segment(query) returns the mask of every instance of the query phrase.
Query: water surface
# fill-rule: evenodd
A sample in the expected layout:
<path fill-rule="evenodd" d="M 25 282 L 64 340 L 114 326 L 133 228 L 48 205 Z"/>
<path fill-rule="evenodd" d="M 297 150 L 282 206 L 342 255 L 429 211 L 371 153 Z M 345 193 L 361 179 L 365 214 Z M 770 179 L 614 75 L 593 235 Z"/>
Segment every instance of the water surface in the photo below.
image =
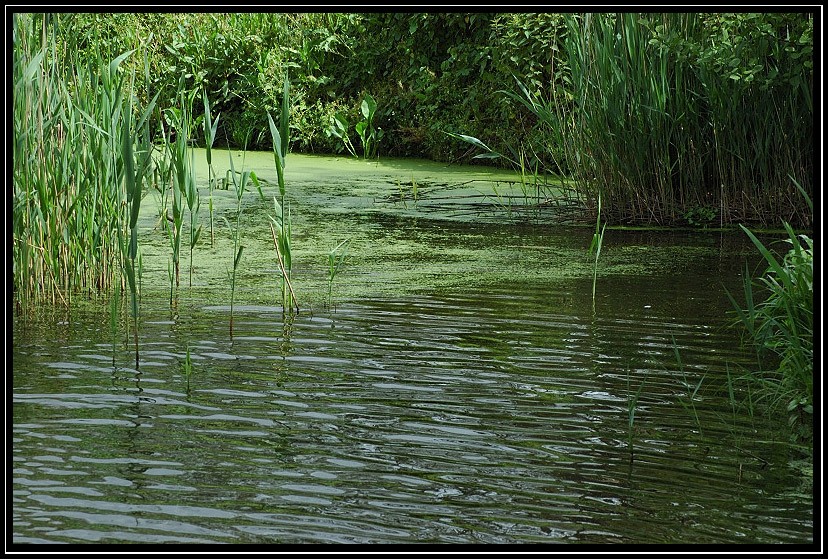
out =
<path fill-rule="evenodd" d="M 269 232 L 260 221 L 267 204 L 250 197 L 246 242 L 255 248 L 238 283 L 233 336 L 229 331 L 229 292 L 223 262 L 228 230 L 220 229 L 221 248 L 205 248 L 192 288 L 181 286 L 173 309 L 166 290 L 165 238 L 147 221 L 142 238 L 146 262 L 139 329 L 139 367 L 124 323 L 113 341 L 106 301 L 79 302 L 73 310 L 49 309 L 13 321 L 12 516 L 14 543 L 768 543 L 813 543 L 812 490 L 791 464 L 791 452 L 776 424 L 730 403 L 726 378 L 754 365 L 731 325 L 724 287 L 737 292 L 750 248 L 738 234 L 607 232 L 594 303 L 591 261 L 584 255 L 592 232 L 522 219 L 457 219 L 433 212 L 412 213 L 383 198 L 343 188 L 342 199 L 326 181 L 324 200 L 296 195 L 296 285 L 304 307 L 298 316 L 285 315 L 278 303 L 274 258 L 266 249 Z M 336 285 L 335 311 L 326 307 L 325 250 L 347 233 L 354 250 Z M 368 189 L 381 190 L 393 182 L 365 180 Z M 402 176 L 427 171 L 398 165 Z M 298 193 L 311 185 L 293 176 Z"/>

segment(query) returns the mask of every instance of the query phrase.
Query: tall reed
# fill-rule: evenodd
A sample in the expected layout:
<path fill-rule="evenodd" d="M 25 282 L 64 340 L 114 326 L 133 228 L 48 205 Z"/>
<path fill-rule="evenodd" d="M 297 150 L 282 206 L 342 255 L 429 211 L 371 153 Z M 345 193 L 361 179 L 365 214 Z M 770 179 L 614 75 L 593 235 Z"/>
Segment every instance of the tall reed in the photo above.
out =
<path fill-rule="evenodd" d="M 601 212 L 602 208 L 600 194 L 598 197 L 598 202 L 596 224 L 595 233 L 594 233 L 588 253 L 595 255 L 593 269 L 593 279 L 592 294 L 593 312 L 595 311 L 597 276 L 597 269 L 605 232 L 606 222 L 601 229 Z"/>
<path fill-rule="evenodd" d="M 212 164 L 212 147 L 214 143 L 219 120 L 221 115 L 217 115 L 214 122 L 212 119 L 209 102 L 206 89 L 202 92 L 204 107 L 204 119 L 203 124 L 204 128 L 206 157 L 208 165 L 209 211 L 210 221 L 210 232 L 211 248 L 214 244 L 213 213 L 213 190 L 216 185 L 217 180 L 214 168 Z"/>
<path fill-rule="evenodd" d="M 228 152 L 231 169 L 226 174 L 231 178 L 226 180 L 233 183 L 236 196 L 236 222 L 235 227 L 231 227 L 229 221 L 222 216 L 226 224 L 233 232 L 233 242 L 232 271 L 228 271 L 228 275 L 231 285 L 230 320 L 230 335 L 233 336 L 234 316 L 234 306 L 237 275 L 239 268 L 244 247 L 241 243 L 241 227 L 242 201 L 248 185 L 248 182 L 253 181 L 258 188 L 258 179 L 255 172 L 242 170 L 241 172 L 236 173 L 232 152 Z"/>
<path fill-rule="evenodd" d="M 173 199 L 171 221 L 172 225 L 168 228 L 177 288 L 180 284 L 180 256 L 185 203 L 190 215 L 189 225 L 190 287 L 192 284 L 192 270 L 193 250 L 200 236 L 201 227 L 197 225 L 197 216 L 200 203 L 196 182 L 193 154 L 189 144 L 192 124 L 192 106 L 197 90 L 185 91 L 183 81 L 179 85 L 179 106 L 167 109 L 165 113 L 175 132 L 175 141 L 168 144 L 174 184 L 172 190 Z"/>
<path fill-rule="evenodd" d="M 128 52 L 109 62 L 98 50 L 96 58 L 83 60 L 56 36 L 62 14 L 14 14 L 13 18 L 12 121 L 12 144 L 13 164 L 12 181 L 13 287 L 15 300 L 20 304 L 48 301 L 68 303 L 73 291 L 85 289 L 91 293 L 106 291 L 121 275 L 120 228 L 128 221 L 125 194 L 122 185 L 124 175 L 122 129 L 125 116 L 130 110 L 127 76 L 120 66 Z"/>
<path fill-rule="evenodd" d="M 137 369 L 139 365 L 138 327 L 138 292 L 137 277 L 139 272 L 136 263 L 138 256 L 138 247 L 137 222 L 139 217 L 143 183 L 152 163 L 152 151 L 150 139 L 148 119 L 154 108 L 158 94 L 144 111 L 136 127 L 138 134 L 138 160 L 136 165 L 133 143 L 137 142 L 132 130 L 132 103 L 131 99 L 125 115 L 122 130 L 122 158 L 129 232 L 128 243 L 122 244 L 124 256 L 123 263 L 131 295 L 136 364 Z"/>
<path fill-rule="evenodd" d="M 553 78 L 547 91 L 530 91 L 518 80 L 517 91 L 501 91 L 534 114 L 542 145 L 532 148 L 554 163 L 554 171 L 570 173 L 583 200 L 589 203 L 601 195 L 609 222 L 624 223 L 682 224 L 701 209 L 722 225 L 747 220 L 765 223 L 779 215 L 792 215 L 798 224 L 810 226 L 810 215 L 787 178 L 790 173 L 811 193 L 813 101 L 808 61 L 793 61 L 773 27 L 750 14 L 723 15 L 687 13 L 643 14 L 633 13 L 564 14 L 565 30 L 554 42 Z M 728 25 L 745 27 L 742 43 L 728 36 Z M 809 39 L 807 34 L 796 38 L 800 43 Z"/>
<path fill-rule="evenodd" d="M 277 129 L 273 119 L 268 112 L 268 118 L 273 144 L 273 151 L 279 189 L 279 199 L 274 199 L 275 217 L 270 217 L 275 237 L 274 242 L 282 274 L 281 287 L 281 297 L 283 310 L 291 309 L 291 300 L 296 303 L 290 282 L 292 266 L 291 241 L 291 227 L 290 210 L 286 205 L 286 190 L 284 173 L 286 158 L 289 146 L 289 80 L 286 72 L 284 77 L 281 113 Z M 297 314 L 299 310 L 297 302 L 296 307 Z"/>

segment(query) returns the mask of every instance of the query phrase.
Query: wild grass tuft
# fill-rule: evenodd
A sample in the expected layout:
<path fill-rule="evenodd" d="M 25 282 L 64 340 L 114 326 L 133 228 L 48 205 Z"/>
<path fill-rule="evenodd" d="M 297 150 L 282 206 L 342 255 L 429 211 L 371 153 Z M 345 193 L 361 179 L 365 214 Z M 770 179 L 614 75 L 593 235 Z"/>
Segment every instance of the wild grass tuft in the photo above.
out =
<path fill-rule="evenodd" d="M 798 235 L 787 222 L 783 222 L 787 235 L 782 241 L 787 249 L 781 259 L 746 227 L 740 226 L 763 257 L 767 269 L 755 280 L 748 272 L 744 279 L 745 307 L 739 304 L 731 294 L 727 293 L 734 308 L 738 322 L 744 327 L 747 337 L 756 349 L 759 368 L 751 377 L 758 386 L 756 402 L 764 402 L 770 411 L 784 409 L 795 439 L 809 441 L 813 436 L 813 240 L 806 234 Z M 812 209 L 812 202 L 802 188 L 797 184 Z"/>

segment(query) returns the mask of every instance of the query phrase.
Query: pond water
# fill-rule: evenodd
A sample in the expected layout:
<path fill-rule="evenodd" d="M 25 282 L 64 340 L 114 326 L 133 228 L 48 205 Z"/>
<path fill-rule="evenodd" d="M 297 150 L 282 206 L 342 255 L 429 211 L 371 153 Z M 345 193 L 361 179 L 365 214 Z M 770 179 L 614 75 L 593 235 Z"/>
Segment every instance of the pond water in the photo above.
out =
<path fill-rule="evenodd" d="M 424 162 L 389 161 L 369 168 L 364 162 L 290 155 L 287 167 L 294 211 L 295 284 L 302 311 L 285 315 L 279 305 L 275 258 L 264 215 L 273 206 L 253 195 L 246 204 L 245 245 L 251 247 L 236 295 L 232 336 L 226 266 L 232 247 L 228 228 L 217 227 L 214 246 L 201 248 L 190 288 L 185 264 L 174 308 L 168 302 L 166 241 L 148 209 L 141 240 L 145 260 L 139 331 L 139 366 L 124 323 L 113 341 L 107 301 L 79 301 L 71 310 L 49 309 L 13 319 L 12 516 L 14 543 L 558 543 L 812 544 L 813 540 L 813 490 L 795 467 L 778 425 L 731 402 L 726 382 L 754 364 L 731 324 L 725 288 L 737 293 L 751 249 L 739 234 L 607 231 L 593 302 L 592 262 L 586 254 L 592 230 L 549 225 L 541 216 L 513 215 L 485 189 L 503 179 L 491 170 L 447 168 Z M 326 252 L 347 237 L 352 250 L 334 285 L 335 308 L 327 307 Z M 417 200 L 391 199 L 398 179 L 423 182 Z M 472 180 L 482 199 L 457 193 Z M 265 170 L 268 154 L 249 154 Z M 217 192 L 217 212 L 231 207 Z"/>

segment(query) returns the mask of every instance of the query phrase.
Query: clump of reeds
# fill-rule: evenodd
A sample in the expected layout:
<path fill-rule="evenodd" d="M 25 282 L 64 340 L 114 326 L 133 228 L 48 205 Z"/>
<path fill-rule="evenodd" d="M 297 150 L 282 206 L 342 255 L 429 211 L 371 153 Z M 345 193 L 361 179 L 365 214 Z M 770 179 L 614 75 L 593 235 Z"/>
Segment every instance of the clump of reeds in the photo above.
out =
<path fill-rule="evenodd" d="M 783 407 L 789 415 L 789 422 L 797 439 L 812 439 L 813 411 L 813 240 L 807 235 L 798 235 L 787 222 L 783 222 L 787 235 L 784 241 L 787 251 L 779 258 L 746 227 L 740 226 L 761 254 L 766 265 L 765 271 L 755 280 L 747 269 L 744 280 L 745 307 L 741 306 L 729 292 L 728 295 L 740 322 L 744 327 L 749 340 L 755 345 L 760 368 L 749 379 L 759 385 L 756 402 L 766 402 L 770 411 Z M 809 206 L 813 209 L 813 202 L 797 183 Z M 758 295 L 754 287 L 760 288 Z"/>
<path fill-rule="evenodd" d="M 796 59 L 797 49 L 786 50 L 773 27 L 752 16 L 681 13 L 657 14 L 617 13 L 564 14 L 564 29 L 555 39 L 551 86 L 548 91 L 529 91 L 518 78 L 516 91 L 500 91 L 533 113 L 539 145 L 531 148 L 552 163 L 552 172 L 570 174 L 582 200 L 590 201 L 603 196 L 606 220 L 615 223 L 683 224 L 688 217 L 703 212 L 707 224 L 717 220 L 720 226 L 742 221 L 757 221 L 767 224 L 780 215 L 793 215 L 799 224 L 810 225 L 810 215 L 787 178 L 790 173 L 810 192 L 812 171 L 812 65 Z M 741 25 L 746 29 L 740 44 L 728 38 L 727 27 Z M 477 139 L 457 136 L 488 151 L 476 157 L 503 157 Z M 797 38 L 801 46 L 813 39 L 806 33 Z"/>
<path fill-rule="evenodd" d="M 13 178 L 13 240 L 14 292 L 18 303 L 60 299 L 68 305 L 73 292 L 81 289 L 100 294 L 117 284 L 117 292 L 111 307 L 111 327 L 115 336 L 120 291 L 125 284 L 130 289 L 136 361 L 138 367 L 138 312 L 141 266 L 137 228 L 145 179 L 154 172 L 149 122 L 159 95 L 141 107 L 135 88 L 135 73 L 129 74 L 123 64 L 140 45 L 141 37 L 135 37 L 136 48 L 120 54 L 110 61 L 102 49 L 92 50 L 94 57 L 81 59 L 69 36 L 58 37 L 62 14 L 14 14 L 13 76 L 14 101 L 13 138 L 14 167 Z"/>
<path fill-rule="evenodd" d="M 133 51 L 123 53 L 111 60 L 98 49 L 91 58 L 81 59 L 76 50 L 56 33 L 65 14 L 15 14 L 13 18 L 12 113 L 13 142 L 12 205 L 13 288 L 16 302 L 61 301 L 68 304 L 73 291 L 86 290 L 90 293 L 107 292 L 115 281 L 123 281 L 123 259 L 134 260 L 137 242 L 132 233 L 141 199 L 141 179 L 147 152 L 144 130 L 145 116 L 139 118 L 139 127 L 127 126 L 127 119 L 142 112 L 133 99 L 133 83 L 121 65 Z M 140 143 L 138 167 L 127 172 L 126 150 Z"/>
<path fill-rule="evenodd" d="M 292 266 L 291 241 L 291 227 L 290 208 L 286 206 L 286 189 L 284 173 L 285 165 L 289 144 L 289 76 L 285 74 L 283 85 L 283 94 L 281 112 L 278 129 L 268 112 L 268 120 L 273 142 L 273 150 L 279 190 L 279 199 L 274 198 L 275 216 L 271 216 L 271 225 L 277 257 L 282 274 L 281 285 L 281 298 L 283 310 L 290 309 L 292 300 L 298 314 L 299 307 L 290 282 Z"/>

